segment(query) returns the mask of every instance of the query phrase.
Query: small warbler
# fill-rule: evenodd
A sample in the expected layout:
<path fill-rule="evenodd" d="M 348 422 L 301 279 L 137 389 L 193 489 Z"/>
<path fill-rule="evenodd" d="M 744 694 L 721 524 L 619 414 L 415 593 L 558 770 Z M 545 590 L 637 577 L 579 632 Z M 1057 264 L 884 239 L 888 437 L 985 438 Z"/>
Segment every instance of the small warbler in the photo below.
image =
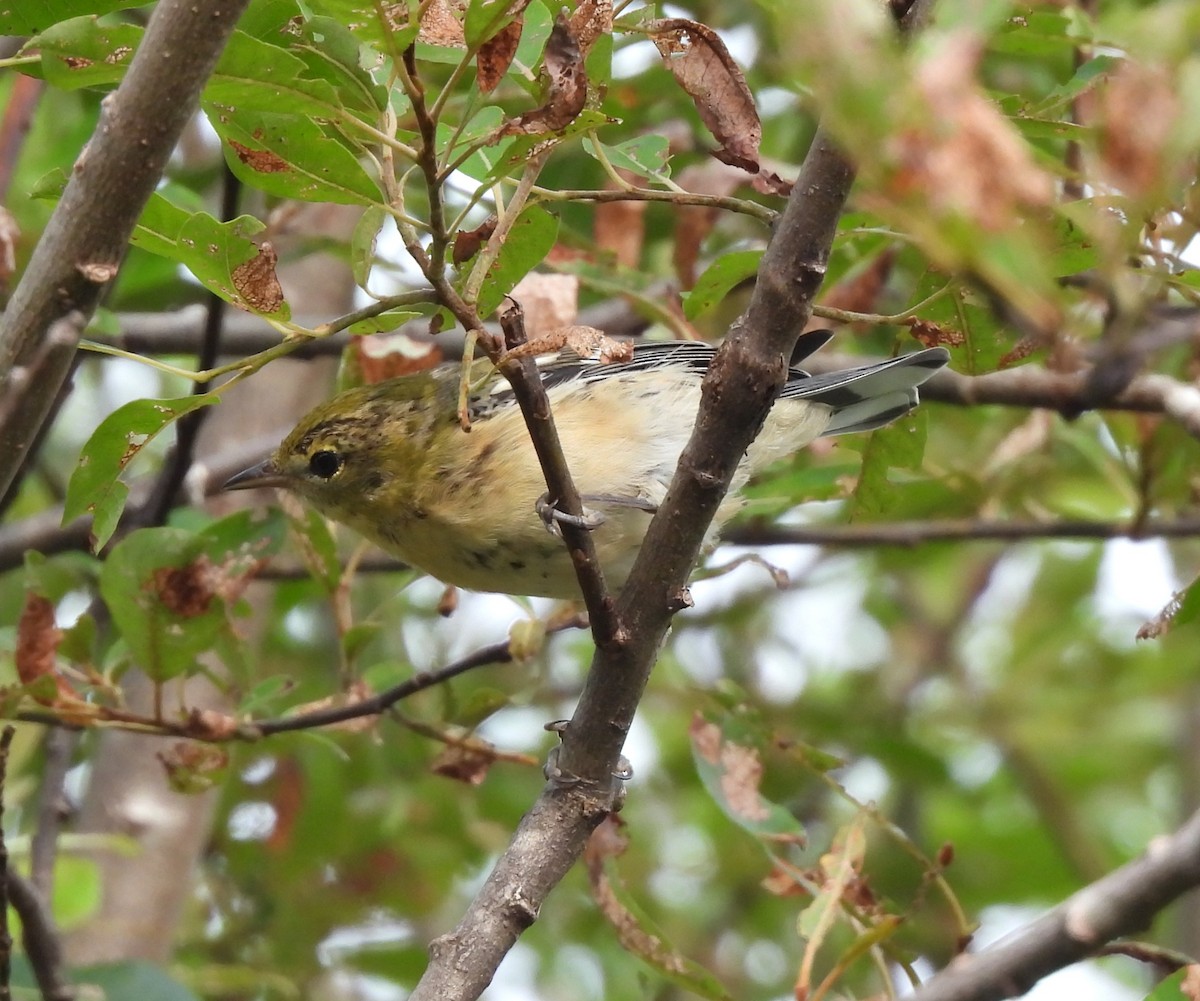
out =
<path fill-rule="evenodd" d="M 346 391 L 308 413 L 267 460 L 230 478 L 225 488 L 279 487 L 295 492 L 324 515 L 349 526 L 386 551 L 446 582 L 475 590 L 565 598 L 578 597 L 576 578 L 567 549 L 536 510 L 546 491 L 544 478 L 510 386 L 495 370 L 469 397 L 470 432 L 460 426 L 458 407 L 461 366 L 452 364 Z M 599 362 L 568 352 L 538 360 L 567 464 L 594 522 L 597 554 L 609 584 L 619 587 L 631 569 L 652 514 L 663 498 L 696 419 L 702 379 L 716 349 L 699 341 L 638 343 L 627 361 Z M 930 348 L 879 363 L 814 377 L 794 367 L 761 432 L 740 464 L 730 495 L 718 511 L 710 537 L 739 509 L 735 493 L 753 475 L 819 437 L 877 428 L 910 411 L 918 402 L 917 387 L 949 360 L 944 348 Z M 802 335 L 796 357 L 805 357 L 833 336 L 826 330 Z"/>

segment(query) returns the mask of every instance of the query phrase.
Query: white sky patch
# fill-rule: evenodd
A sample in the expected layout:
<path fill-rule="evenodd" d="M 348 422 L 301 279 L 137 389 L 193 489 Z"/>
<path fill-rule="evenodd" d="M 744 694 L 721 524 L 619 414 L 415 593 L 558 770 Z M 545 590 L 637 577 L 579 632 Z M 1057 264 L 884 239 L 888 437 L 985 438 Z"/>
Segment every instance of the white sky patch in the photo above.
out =
<path fill-rule="evenodd" d="M 1099 572 L 1096 593 L 1097 613 L 1104 618 L 1126 615 L 1148 618 L 1158 614 L 1169 601 L 1177 587 L 1175 571 L 1166 542 L 1161 539 L 1138 541 L 1127 539 L 1116 539 L 1107 542 Z"/>

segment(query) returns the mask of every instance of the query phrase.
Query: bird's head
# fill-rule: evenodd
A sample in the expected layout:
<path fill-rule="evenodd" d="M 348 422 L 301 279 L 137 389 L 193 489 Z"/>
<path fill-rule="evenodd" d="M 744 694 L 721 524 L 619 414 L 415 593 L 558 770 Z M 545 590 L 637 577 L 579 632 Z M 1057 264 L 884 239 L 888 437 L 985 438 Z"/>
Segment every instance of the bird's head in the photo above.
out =
<path fill-rule="evenodd" d="M 267 459 L 233 476 L 224 485 L 224 489 L 284 488 L 297 494 L 326 515 L 352 524 L 376 506 L 399 500 L 388 495 L 410 481 L 413 464 L 419 462 L 430 430 L 416 399 L 386 383 L 345 392 L 307 414 Z"/>

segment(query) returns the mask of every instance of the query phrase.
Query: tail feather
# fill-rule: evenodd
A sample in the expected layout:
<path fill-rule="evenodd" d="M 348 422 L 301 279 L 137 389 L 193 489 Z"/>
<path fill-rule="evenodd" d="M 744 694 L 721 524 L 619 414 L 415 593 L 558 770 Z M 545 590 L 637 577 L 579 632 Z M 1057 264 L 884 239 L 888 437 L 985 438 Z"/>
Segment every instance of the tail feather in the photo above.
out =
<path fill-rule="evenodd" d="M 905 355 L 872 365 L 816 376 L 796 370 L 781 393 L 781 399 L 804 399 L 830 406 L 833 410 L 830 422 L 821 435 L 826 436 L 875 429 L 893 421 L 914 408 L 919 402 L 918 387 L 949 361 L 949 354 L 944 348 L 936 347 Z"/>

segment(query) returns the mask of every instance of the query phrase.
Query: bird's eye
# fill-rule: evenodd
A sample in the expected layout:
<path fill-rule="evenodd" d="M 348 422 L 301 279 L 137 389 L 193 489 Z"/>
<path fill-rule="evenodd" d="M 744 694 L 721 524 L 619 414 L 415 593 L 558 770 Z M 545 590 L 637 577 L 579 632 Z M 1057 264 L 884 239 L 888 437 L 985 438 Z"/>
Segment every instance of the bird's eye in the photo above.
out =
<path fill-rule="evenodd" d="M 321 450 L 312 454 L 309 461 L 309 469 L 312 474 L 322 479 L 330 479 L 338 472 L 342 465 L 342 458 L 337 452 L 330 450 Z"/>

